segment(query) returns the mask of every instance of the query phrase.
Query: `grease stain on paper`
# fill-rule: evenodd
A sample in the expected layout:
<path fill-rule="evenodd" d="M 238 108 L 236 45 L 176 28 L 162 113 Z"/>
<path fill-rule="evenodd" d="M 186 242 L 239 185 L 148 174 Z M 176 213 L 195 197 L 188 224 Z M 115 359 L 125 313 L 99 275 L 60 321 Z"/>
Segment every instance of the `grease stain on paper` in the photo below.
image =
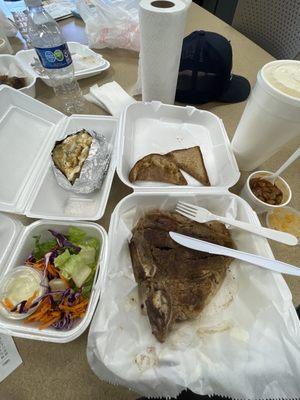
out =
<path fill-rule="evenodd" d="M 150 346 L 146 348 L 145 352 L 140 353 L 135 356 L 134 361 L 134 362 L 140 371 L 142 372 L 150 368 L 152 368 L 158 365 L 158 357 L 156 353 L 156 349 L 154 346 Z"/>

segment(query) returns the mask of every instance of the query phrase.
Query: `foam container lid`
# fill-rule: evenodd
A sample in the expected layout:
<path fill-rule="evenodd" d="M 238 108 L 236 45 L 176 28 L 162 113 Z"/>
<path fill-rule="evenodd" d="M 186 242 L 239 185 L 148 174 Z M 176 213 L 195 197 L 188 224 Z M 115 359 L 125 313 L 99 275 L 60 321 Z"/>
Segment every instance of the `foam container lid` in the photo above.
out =
<path fill-rule="evenodd" d="M 200 110 L 190 106 L 183 107 L 163 104 L 154 100 L 153 102 L 139 102 L 129 105 L 122 114 L 119 126 L 119 156 L 117 170 L 119 177 L 126 185 L 131 187 L 136 191 L 155 191 L 165 190 L 170 191 L 209 190 L 222 190 L 230 188 L 239 180 L 240 173 L 222 120 L 212 113 L 204 110 Z M 137 182 L 131 183 L 128 178 L 130 170 L 139 159 L 151 153 L 166 153 L 173 150 L 197 146 L 200 147 L 211 185 L 210 187 L 204 186 L 189 175 L 182 171 L 189 185 L 179 186 L 156 182 Z"/>
<path fill-rule="evenodd" d="M 116 129 L 117 121 L 114 117 L 85 115 L 73 115 L 69 117 L 54 109 L 11 88 L 3 86 L 0 91 L 0 211 L 22 214 L 34 218 L 66 220 L 99 220 L 104 213 L 114 173 L 116 162 Z M 80 195 L 63 189 L 59 186 L 54 176 L 51 166 L 50 154 L 56 140 L 60 140 L 67 134 L 73 133 L 83 128 L 90 129 L 103 133 L 112 149 L 111 162 L 106 176 L 101 188 L 89 194 Z"/>
<path fill-rule="evenodd" d="M 65 233 L 70 226 L 75 226 L 85 231 L 86 233 L 99 239 L 101 244 L 101 248 L 97 263 L 95 277 L 86 314 L 81 320 L 77 321 L 71 329 L 64 331 L 56 330 L 50 327 L 40 331 L 35 324 L 28 324 L 21 320 L 12 320 L 0 315 L 0 333 L 8 335 L 30 339 L 59 343 L 64 343 L 72 341 L 82 334 L 88 326 L 93 316 L 100 294 L 100 270 L 105 267 L 107 260 L 108 245 L 107 240 L 107 234 L 103 227 L 98 224 L 92 222 L 39 220 L 25 227 L 18 220 L 11 216 L 0 213 L 0 280 L 14 268 L 24 264 L 24 262 L 34 247 L 34 236 L 41 235 L 42 239 L 49 239 L 50 235 L 47 229 L 53 229 Z"/>
<path fill-rule="evenodd" d="M 81 79 L 90 77 L 96 75 L 110 67 L 110 63 L 99 54 L 92 50 L 87 46 L 77 42 L 67 42 L 71 55 L 79 55 L 85 57 L 91 56 L 95 59 L 95 63 L 89 67 L 84 68 L 77 70 L 75 67 L 75 76 L 77 79 Z M 23 68 L 29 72 L 32 75 L 43 80 L 44 83 L 50 86 L 50 79 L 45 75 L 40 75 L 31 65 L 34 61 L 34 59 L 38 57 L 35 49 L 29 49 L 27 50 L 21 50 L 15 54 L 15 58 L 22 64 Z"/>

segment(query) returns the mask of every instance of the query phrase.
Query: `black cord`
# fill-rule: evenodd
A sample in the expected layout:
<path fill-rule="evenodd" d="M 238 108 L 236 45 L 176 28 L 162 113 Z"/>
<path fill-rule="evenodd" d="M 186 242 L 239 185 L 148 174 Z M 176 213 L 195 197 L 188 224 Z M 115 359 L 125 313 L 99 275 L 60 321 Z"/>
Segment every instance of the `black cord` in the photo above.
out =
<path fill-rule="evenodd" d="M 213 12 L 215 16 L 219 2 L 219 0 L 217 0 L 214 8 L 214 12 Z"/>

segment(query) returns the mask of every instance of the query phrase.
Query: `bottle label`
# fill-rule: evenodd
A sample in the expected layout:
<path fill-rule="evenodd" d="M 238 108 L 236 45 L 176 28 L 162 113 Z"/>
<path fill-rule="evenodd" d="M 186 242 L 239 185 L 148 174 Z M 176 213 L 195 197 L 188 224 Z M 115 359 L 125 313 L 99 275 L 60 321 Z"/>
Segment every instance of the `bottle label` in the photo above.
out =
<path fill-rule="evenodd" d="M 43 67 L 47 69 L 57 69 L 64 68 L 68 66 L 72 63 L 72 60 L 67 44 L 63 44 L 55 47 L 47 48 L 35 48 L 38 56 Z"/>

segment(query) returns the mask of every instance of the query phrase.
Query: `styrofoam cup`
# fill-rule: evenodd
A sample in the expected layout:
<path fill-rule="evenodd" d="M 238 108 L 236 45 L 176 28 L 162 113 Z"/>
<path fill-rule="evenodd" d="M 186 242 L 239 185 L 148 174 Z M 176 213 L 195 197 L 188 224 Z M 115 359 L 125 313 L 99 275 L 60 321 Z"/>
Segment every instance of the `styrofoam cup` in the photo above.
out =
<path fill-rule="evenodd" d="M 272 205 L 264 202 L 257 198 L 252 191 L 250 187 L 250 180 L 253 178 L 263 177 L 273 174 L 268 171 L 256 171 L 250 174 L 243 188 L 240 193 L 241 197 L 248 202 L 248 203 L 257 213 L 261 213 L 285 206 L 290 202 L 292 195 L 290 187 L 286 181 L 282 177 L 278 177 L 275 182 L 275 185 L 282 191 L 283 195 L 282 202 L 278 205 Z"/>
<path fill-rule="evenodd" d="M 290 60 L 278 60 L 267 64 L 258 72 L 256 83 L 249 98 L 245 109 L 232 141 L 232 148 L 235 154 L 240 170 L 250 171 L 256 168 L 278 151 L 283 145 L 298 135 L 300 135 L 300 98 L 291 96 L 282 92 L 270 84 L 265 78 L 264 73 L 265 69 L 271 65 L 295 64 L 300 66 L 300 61 Z"/>

